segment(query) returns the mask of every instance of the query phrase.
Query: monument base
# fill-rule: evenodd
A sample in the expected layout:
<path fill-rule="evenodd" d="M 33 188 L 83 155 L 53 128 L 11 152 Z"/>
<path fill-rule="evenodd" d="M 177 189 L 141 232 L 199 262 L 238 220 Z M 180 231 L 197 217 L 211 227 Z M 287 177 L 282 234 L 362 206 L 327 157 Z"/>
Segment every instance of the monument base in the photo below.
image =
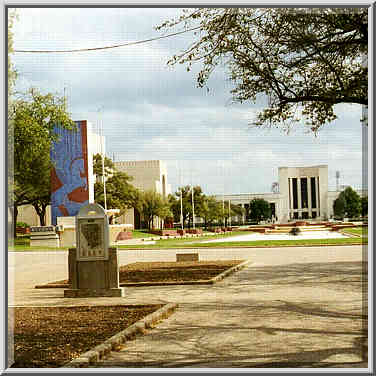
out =
<path fill-rule="evenodd" d="M 124 292 L 124 288 L 111 288 L 109 289 L 68 289 L 64 290 L 64 297 L 69 298 L 74 298 L 95 297 L 122 297 L 125 295 Z"/>

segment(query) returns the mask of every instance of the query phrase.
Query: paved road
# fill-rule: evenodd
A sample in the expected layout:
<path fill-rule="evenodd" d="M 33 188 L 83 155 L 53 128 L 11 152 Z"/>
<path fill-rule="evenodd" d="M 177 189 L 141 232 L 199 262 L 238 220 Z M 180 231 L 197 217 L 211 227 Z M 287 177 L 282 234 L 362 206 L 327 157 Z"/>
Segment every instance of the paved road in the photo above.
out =
<path fill-rule="evenodd" d="M 64 253 L 11 254 L 9 266 L 17 271 L 13 288 L 14 296 L 11 300 L 13 305 L 55 305 L 122 304 L 168 302 L 179 302 L 179 308 L 173 315 L 143 336 L 131 341 L 120 352 L 111 352 L 110 357 L 94 366 L 107 368 L 142 367 L 245 368 L 249 367 L 274 368 L 318 367 L 367 368 L 367 355 L 366 346 L 367 322 L 365 256 L 361 246 L 256 249 L 214 249 L 200 250 L 200 259 L 249 259 L 253 262 L 249 267 L 212 286 L 183 286 L 127 288 L 125 298 L 68 299 L 63 297 L 63 289 L 35 290 L 31 285 L 66 278 L 67 270 L 67 257 Z M 175 251 L 121 251 L 119 257 L 120 264 L 136 261 L 175 260 Z"/>

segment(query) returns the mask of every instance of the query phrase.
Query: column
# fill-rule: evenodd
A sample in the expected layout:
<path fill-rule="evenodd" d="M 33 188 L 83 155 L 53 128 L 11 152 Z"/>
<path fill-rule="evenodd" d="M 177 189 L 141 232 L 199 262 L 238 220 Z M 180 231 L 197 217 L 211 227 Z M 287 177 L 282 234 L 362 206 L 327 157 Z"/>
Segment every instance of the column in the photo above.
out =
<path fill-rule="evenodd" d="M 301 178 L 298 177 L 297 180 L 297 185 L 298 201 L 298 217 L 301 217 L 302 202 L 301 187 Z"/>
<path fill-rule="evenodd" d="M 316 195 L 316 199 L 317 215 L 318 217 L 321 216 L 321 210 L 319 196 L 319 182 L 317 177 L 315 177 L 315 186 L 316 190 L 315 191 Z"/>
<path fill-rule="evenodd" d="M 292 209 L 293 205 L 292 198 L 291 178 L 288 178 L 288 208 L 287 206 L 288 214 L 288 219 L 291 219 L 292 215 Z"/>
<path fill-rule="evenodd" d="M 311 178 L 309 177 L 307 177 L 307 187 L 308 205 L 308 215 L 310 219 L 312 216 L 312 205 L 311 188 Z"/>

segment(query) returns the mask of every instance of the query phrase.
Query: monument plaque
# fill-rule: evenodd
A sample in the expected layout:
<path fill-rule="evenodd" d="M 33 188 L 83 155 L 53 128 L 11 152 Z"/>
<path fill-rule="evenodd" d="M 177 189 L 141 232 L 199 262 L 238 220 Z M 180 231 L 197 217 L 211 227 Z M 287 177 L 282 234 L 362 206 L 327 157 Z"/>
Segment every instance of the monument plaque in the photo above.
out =
<path fill-rule="evenodd" d="M 83 261 L 108 260 L 109 235 L 109 229 L 108 220 L 103 207 L 97 204 L 90 204 L 81 208 L 76 218 L 76 228 L 77 250 L 77 261 Z"/>
<path fill-rule="evenodd" d="M 81 208 L 76 218 L 76 233 L 77 247 L 69 249 L 68 263 L 70 288 L 64 291 L 64 297 L 119 297 L 123 296 L 123 289 L 119 287 L 119 277 L 117 249 L 113 247 L 109 248 L 109 229 L 108 220 L 103 207 L 97 204 L 89 204 Z"/>

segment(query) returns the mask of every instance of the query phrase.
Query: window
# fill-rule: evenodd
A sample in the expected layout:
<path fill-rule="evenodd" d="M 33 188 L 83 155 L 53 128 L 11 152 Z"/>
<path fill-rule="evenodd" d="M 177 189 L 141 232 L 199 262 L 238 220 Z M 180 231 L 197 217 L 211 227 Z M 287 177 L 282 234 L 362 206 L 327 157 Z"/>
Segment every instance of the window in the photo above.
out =
<path fill-rule="evenodd" d="M 311 196 L 312 208 L 317 208 L 316 197 L 316 192 L 315 177 L 311 177 Z"/>
<path fill-rule="evenodd" d="M 298 193 L 297 182 L 297 178 L 292 178 L 293 197 L 293 209 L 298 209 Z"/>

